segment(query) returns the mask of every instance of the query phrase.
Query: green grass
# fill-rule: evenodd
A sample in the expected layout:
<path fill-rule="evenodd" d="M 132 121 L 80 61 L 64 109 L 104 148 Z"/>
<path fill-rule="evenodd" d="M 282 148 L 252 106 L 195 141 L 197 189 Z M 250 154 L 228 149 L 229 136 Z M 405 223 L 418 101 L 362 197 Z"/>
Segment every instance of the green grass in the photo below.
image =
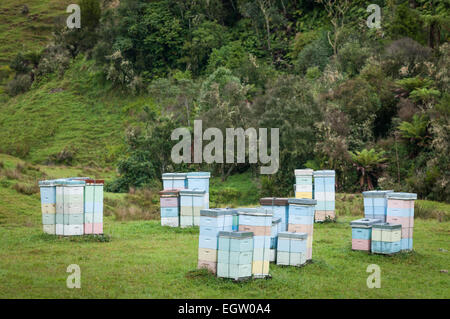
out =
<path fill-rule="evenodd" d="M 6 65 L 11 61 L 18 52 L 39 51 L 47 44 L 51 36 L 51 32 L 56 21 L 59 17 L 63 19 L 67 18 L 66 7 L 74 1 L 68 0 L 2 0 L 0 10 L 0 65 Z M 22 9 L 25 4 L 29 9 L 29 13 L 25 15 L 21 13 Z"/>
<path fill-rule="evenodd" d="M 0 177 L 0 298 L 448 298 L 450 294 L 448 274 L 440 270 L 448 270 L 450 249 L 448 239 L 450 228 L 450 222 L 433 219 L 416 219 L 414 234 L 414 253 L 391 256 L 373 255 L 351 250 L 351 229 L 348 222 L 362 216 L 361 196 L 353 194 L 338 194 L 337 199 L 338 222 L 314 225 L 313 262 L 300 268 L 271 265 L 270 270 L 273 278 L 268 280 L 256 280 L 238 283 L 218 278 L 204 271 L 197 270 L 198 228 L 185 229 L 161 227 L 158 220 L 138 221 L 117 221 L 112 213 L 104 218 L 105 237 L 59 237 L 42 234 L 39 194 L 27 195 L 21 194 L 10 185 L 4 185 L 5 180 L 13 184 L 17 181 Z M 36 172 L 47 172 L 59 177 L 82 174 L 84 168 L 47 167 L 39 165 L 33 167 L 19 159 L 6 155 L 0 155 L 0 160 L 3 164 L 0 174 L 5 170 L 16 169 L 18 163 L 24 169 L 18 181 L 28 183 Z M 219 191 L 228 188 L 244 191 L 256 190 L 254 182 L 244 173 L 232 178 L 224 184 L 215 179 L 211 182 L 211 191 Z M 81 289 L 66 289 L 67 267 L 71 264 L 78 264 L 81 269 Z M 369 264 L 378 264 L 381 269 L 381 289 L 369 289 L 366 285 L 367 276 L 366 269 Z M 105 193 L 105 206 L 117 202 L 124 204 L 130 197 L 125 194 Z M 449 205 L 420 200 L 420 205 L 442 208 L 446 215 L 450 214 Z M 249 201 L 248 197 L 235 200 L 239 205 Z M 113 173 L 98 171 L 97 176 L 108 175 L 112 177 Z"/>
<path fill-rule="evenodd" d="M 120 92 L 116 92 L 106 84 L 102 85 L 102 76 L 94 67 L 92 61 L 86 61 L 83 57 L 79 57 L 72 64 L 61 80 L 54 76 L 43 82 L 35 84 L 31 91 L 6 100 L 0 104 L 0 153 L 7 153 L 30 161 L 34 163 L 45 163 L 65 149 L 73 153 L 73 163 L 94 166 L 113 166 L 118 157 L 123 154 L 124 146 L 124 132 L 127 125 L 133 122 L 133 117 L 123 110 L 128 106 L 141 107 L 148 99 L 144 97 L 123 96 Z"/>
<path fill-rule="evenodd" d="M 239 174 L 230 175 L 224 183 L 219 176 L 211 179 L 210 186 L 211 187 L 210 194 L 210 200 L 212 206 L 219 207 L 225 207 L 223 206 L 235 207 L 253 205 L 259 204 L 259 189 L 258 187 L 259 183 L 258 179 L 251 175 L 251 171 Z"/>

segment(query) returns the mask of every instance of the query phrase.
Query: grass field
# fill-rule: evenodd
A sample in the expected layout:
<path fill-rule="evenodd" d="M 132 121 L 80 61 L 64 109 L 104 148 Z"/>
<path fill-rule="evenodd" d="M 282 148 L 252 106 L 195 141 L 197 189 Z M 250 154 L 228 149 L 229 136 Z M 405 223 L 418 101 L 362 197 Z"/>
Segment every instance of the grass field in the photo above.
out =
<path fill-rule="evenodd" d="M 450 298 L 449 274 L 441 271 L 449 268 L 449 244 L 450 224 L 447 217 L 443 222 L 433 216 L 435 211 L 446 216 L 450 215 L 450 205 L 428 201 L 418 201 L 417 206 L 425 212 L 432 210 L 427 219 L 416 219 L 414 234 L 414 252 L 392 256 L 373 255 L 351 251 L 351 234 L 350 221 L 362 216 L 362 197 L 355 194 L 337 194 L 337 223 L 315 224 L 313 248 L 313 262 L 301 268 L 271 266 L 272 279 L 237 283 L 217 278 L 204 271 L 196 270 L 198 239 L 198 228 L 180 229 L 161 227 L 158 220 L 134 221 L 118 221 L 113 213 L 104 219 L 105 241 L 101 242 L 91 237 L 62 238 L 43 234 L 41 230 L 40 201 L 38 192 L 27 196 L 12 186 L 19 181 L 5 177 L 0 177 L 0 298 Z M 85 175 L 86 171 L 81 168 L 35 166 L 23 171 L 20 183 L 31 183 L 33 172 L 49 174 L 54 177 Z M 67 267 L 71 264 L 78 264 L 81 269 L 81 289 L 66 289 Z M 366 269 L 369 264 L 378 264 L 381 269 L 381 289 L 369 289 L 366 285 L 367 276 Z M 26 166 L 22 161 L 8 155 L 0 155 L 0 160 L 3 164 L 2 172 L 13 169 L 19 163 Z M 126 199 L 126 195 L 105 193 L 105 201 Z M 236 176 L 228 186 L 225 182 L 221 187 L 239 189 L 238 181 Z M 88 174 L 110 178 L 114 176 L 114 172 L 107 171 Z M 220 194 L 219 182 L 215 179 L 211 184 L 211 188 Z M 249 179 L 244 173 L 242 179 Z"/>

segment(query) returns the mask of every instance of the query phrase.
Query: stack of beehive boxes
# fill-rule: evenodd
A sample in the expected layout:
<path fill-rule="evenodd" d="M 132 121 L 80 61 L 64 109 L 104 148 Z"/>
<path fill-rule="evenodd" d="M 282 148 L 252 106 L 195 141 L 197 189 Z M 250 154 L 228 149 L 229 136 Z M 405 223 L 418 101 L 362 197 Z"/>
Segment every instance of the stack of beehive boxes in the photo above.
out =
<path fill-rule="evenodd" d="M 164 191 L 160 193 L 161 213 L 161 224 L 174 227 L 182 226 L 180 227 L 198 226 L 200 218 L 200 209 L 209 209 L 209 186 L 210 172 L 191 172 L 187 173 L 165 173 L 162 175 Z M 176 194 L 177 200 L 174 199 Z M 177 203 L 175 207 L 175 200 Z"/>
<path fill-rule="evenodd" d="M 281 226 L 281 218 L 277 218 L 273 217 L 272 220 L 271 234 L 270 251 L 269 261 L 271 262 L 275 262 L 276 258 L 276 254 L 278 237 L 278 233 L 282 231 Z"/>
<path fill-rule="evenodd" d="M 301 233 L 281 232 L 278 234 L 277 255 L 277 264 L 281 265 L 300 266 L 306 263 L 307 257 L 307 239 L 308 235 L 305 233 Z"/>
<path fill-rule="evenodd" d="M 173 189 L 168 189 L 159 192 L 160 196 L 160 204 L 161 224 L 162 226 L 179 227 L 179 190 Z"/>
<path fill-rule="evenodd" d="M 205 190 L 189 189 L 179 190 L 180 198 L 180 226 L 182 227 L 199 226 L 200 218 L 200 211 L 205 208 Z"/>
<path fill-rule="evenodd" d="M 417 194 L 411 193 L 401 193 L 391 192 L 386 194 L 387 200 L 387 211 L 386 222 L 390 223 L 401 224 L 401 250 L 413 250 L 413 238 L 414 216 L 414 202 L 417 198 Z"/>
<path fill-rule="evenodd" d="M 352 250 L 361 250 L 370 252 L 371 250 L 372 226 L 372 225 L 376 223 L 382 222 L 378 219 L 363 218 L 363 219 L 354 220 L 350 224 L 352 228 Z"/>
<path fill-rule="evenodd" d="M 371 249 L 372 253 L 387 254 L 393 254 L 399 252 L 401 249 L 401 238 L 402 226 L 399 224 L 381 223 L 377 223 L 372 225 L 372 232 Z"/>
<path fill-rule="evenodd" d="M 313 228 L 314 226 L 314 215 L 316 200 L 310 199 L 289 199 L 288 232 L 301 233 L 307 233 L 307 246 L 306 259 L 311 261 L 312 257 Z"/>
<path fill-rule="evenodd" d="M 43 231 L 48 234 L 56 234 L 56 181 L 52 180 L 48 180 L 46 181 L 40 181 L 39 183 L 41 199 L 41 207 L 42 215 Z"/>
<path fill-rule="evenodd" d="M 190 189 L 195 190 L 193 189 L 204 191 L 204 195 L 203 197 L 204 203 L 203 207 L 206 209 L 210 208 L 209 207 L 209 185 L 210 173 L 208 172 L 190 172 L 186 174 L 187 188 Z"/>
<path fill-rule="evenodd" d="M 66 236 L 77 235 L 84 235 L 84 193 L 85 181 L 72 179 L 68 179 L 66 180 L 61 180 L 56 183 L 56 224 L 55 231 L 56 235 L 62 235 Z"/>
<path fill-rule="evenodd" d="M 51 234 L 69 236 L 73 235 L 94 234 L 103 234 L 103 189 L 104 181 L 91 179 L 87 177 L 73 177 L 71 178 L 43 181 L 39 182 L 41 193 L 41 197 L 42 217 L 44 232 Z"/>
<path fill-rule="evenodd" d="M 365 218 L 374 219 L 378 219 L 382 222 L 386 222 L 387 202 L 387 196 L 386 198 L 387 193 L 392 192 L 391 190 L 382 190 L 378 191 L 367 191 L 363 192 L 364 204 L 364 214 Z"/>
<path fill-rule="evenodd" d="M 318 171 L 314 171 L 314 198 L 317 202 L 315 213 L 315 221 L 324 221 L 327 217 L 333 219 L 335 218 L 335 170 L 320 170 Z"/>
<path fill-rule="evenodd" d="M 253 245 L 253 232 L 240 232 L 220 231 L 218 234 L 218 253 L 217 276 L 225 278 L 231 278 L 235 280 L 241 280 L 249 278 L 252 276 Z"/>
<path fill-rule="evenodd" d="M 288 222 L 288 210 L 289 206 L 288 202 L 288 198 L 265 197 L 267 198 L 261 198 L 260 201 L 261 208 L 273 211 L 273 218 L 279 218 L 281 219 L 280 223 L 280 227 L 281 231 L 286 231 Z"/>
<path fill-rule="evenodd" d="M 294 171 L 295 175 L 296 182 L 294 186 L 295 196 L 297 198 L 307 198 L 312 199 L 313 197 L 313 180 L 312 182 L 313 174 L 313 170 L 311 169 L 297 169 Z"/>
<path fill-rule="evenodd" d="M 104 180 L 85 179 L 84 198 L 84 234 L 103 234 L 103 198 Z"/>
<path fill-rule="evenodd" d="M 214 273 L 217 271 L 217 256 L 218 234 L 221 231 L 232 231 L 233 216 L 238 212 L 233 209 L 225 209 L 217 208 L 215 209 L 204 209 L 200 211 L 200 228 L 199 239 L 198 262 L 198 268 L 205 268 Z"/>
<path fill-rule="evenodd" d="M 273 215 L 272 211 L 259 208 L 239 208 L 237 209 L 239 216 L 239 231 L 252 232 L 254 233 L 253 242 L 253 253 L 252 274 L 254 278 L 264 278 L 269 276 L 270 243 L 272 220 Z"/>

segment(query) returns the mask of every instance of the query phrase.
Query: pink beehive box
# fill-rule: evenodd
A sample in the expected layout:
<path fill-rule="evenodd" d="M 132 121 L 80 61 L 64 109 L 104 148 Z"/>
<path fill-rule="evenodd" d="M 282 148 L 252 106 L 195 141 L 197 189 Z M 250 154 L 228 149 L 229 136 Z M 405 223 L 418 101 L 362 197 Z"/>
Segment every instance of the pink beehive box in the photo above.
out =
<path fill-rule="evenodd" d="M 407 200 L 393 199 L 389 199 L 388 202 L 388 208 L 398 208 L 407 209 L 414 208 L 414 201 L 412 200 Z"/>
<path fill-rule="evenodd" d="M 387 216 L 386 221 L 386 222 L 394 224 L 401 224 L 402 226 L 402 228 L 407 228 L 414 227 L 414 217 L 405 217 L 391 216 Z"/>
<path fill-rule="evenodd" d="M 412 238 L 413 236 L 413 229 L 415 228 L 411 227 L 407 227 L 409 228 L 402 228 L 402 239 L 407 238 Z"/>
<path fill-rule="evenodd" d="M 174 197 L 161 197 L 160 199 L 160 203 L 161 207 L 178 207 L 178 198 Z"/>
<path fill-rule="evenodd" d="M 87 223 L 85 224 L 84 225 L 84 234 L 103 234 L 103 223 Z"/>
<path fill-rule="evenodd" d="M 370 251 L 371 247 L 371 240 L 359 239 L 352 239 L 352 249 L 355 250 L 363 250 Z"/>

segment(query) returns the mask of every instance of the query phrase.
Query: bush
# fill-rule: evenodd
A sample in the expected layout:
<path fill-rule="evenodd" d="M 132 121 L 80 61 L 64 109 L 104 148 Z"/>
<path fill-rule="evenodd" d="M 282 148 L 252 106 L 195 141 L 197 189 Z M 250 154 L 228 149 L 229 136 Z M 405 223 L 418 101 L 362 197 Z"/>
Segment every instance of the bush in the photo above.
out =
<path fill-rule="evenodd" d="M 6 92 L 11 96 L 15 96 L 19 94 L 27 92 L 30 88 L 32 84 L 32 80 L 30 75 L 26 74 L 19 74 L 11 81 L 7 84 L 6 88 Z"/>
<path fill-rule="evenodd" d="M 387 48 L 386 48 L 382 65 L 383 69 L 387 74 L 395 77 L 402 76 L 412 76 L 419 75 L 426 72 L 427 69 L 424 63 L 431 56 L 431 49 L 424 47 L 417 42 L 409 38 L 403 38 L 392 42 Z"/>
<path fill-rule="evenodd" d="M 27 195 L 31 195 L 39 193 L 39 189 L 38 185 L 34 184 L 32 185 L 19 183 L 15 183 L 17 184 L 14 184 L 13 189 L 22 194 Z"/>
<path fill-rule="evenodd" d="M 294 67 L 296 71 L 301 74 L 304 74 L 308 68 L 316 66 L 322 71 L 323 71 L 328 62 L 330 56 L 332 55 L 333 51 L 328 41 L 325 33 L 321 33 L 323 34 L 316 40 L 306 46 L 299 54 L 297 58 L 294 63 Z"/>
<path fill-rule="evenodd" d="M 348 42 L 340 49 L 337 58 L 339 65 L 341 71 L 346 73 L 350 76 L 354 76 L 358 74 L 361 70 L 365 64 L 366 60 L 370 57 L 371 53 L 369 48 L 363 47 L 357 42 Z"/>

